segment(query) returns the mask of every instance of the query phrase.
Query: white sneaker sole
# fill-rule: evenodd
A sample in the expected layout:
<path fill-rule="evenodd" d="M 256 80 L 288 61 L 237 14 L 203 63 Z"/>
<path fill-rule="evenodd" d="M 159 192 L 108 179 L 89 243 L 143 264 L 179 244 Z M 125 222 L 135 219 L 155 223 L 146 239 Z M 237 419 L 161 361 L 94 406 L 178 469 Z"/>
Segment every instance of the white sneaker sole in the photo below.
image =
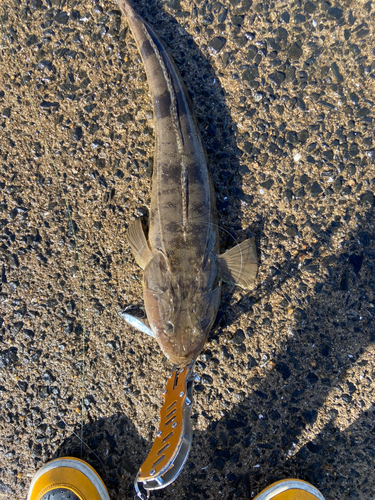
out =
<path fill-rule="evenodd" d="M 37 480 L 44 474 L 49 471 L 59 467 L 71 468 L 79 471 L 85 475 L 92 483 L 96 489 L 99 495 L 102 500 L 110 500 L 109 496 L 106 489 L 99 476 L 89 465 L 82 461 L 77 459 L 65 458 L 61 458 L 52 461 L 43 466 L 34 476 L 30 486 L 28 495 L 26 500 L 30 500 L 30 496 L 34 485 Z"/>
<path fill-rule="evenodd" d="M 309 493 L 315 496 L 317 500 L 325 500 L 322 494 L 313 486 L 303 481 L 290 479 L 292 480 L 285 480 L 276 484 L 271 486 L 257 496 L 256 496 L 254 500 L 271 500 L 275 498 L 279 494 L 289 490 L 298 489 Z"/>

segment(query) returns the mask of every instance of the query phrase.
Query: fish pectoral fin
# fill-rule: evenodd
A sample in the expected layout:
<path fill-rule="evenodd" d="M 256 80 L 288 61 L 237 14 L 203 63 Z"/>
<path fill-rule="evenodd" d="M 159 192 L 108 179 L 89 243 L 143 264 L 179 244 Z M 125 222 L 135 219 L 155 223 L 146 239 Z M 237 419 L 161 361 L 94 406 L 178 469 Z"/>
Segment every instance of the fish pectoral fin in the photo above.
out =
<path fill-rule="evenodd" d="M 136 261 L 143 270 L 145 268 L 152 255 L 152 253 L 150 249 L 143 230 L 141 219 L 137 218 L 136 220 L 131 223 L 128 229 L 127 234 L 127 239 L 130 246 L 132 250 L 133 255 Z"/>
<path fill-rule="evenodd" d="M 219 260 L 222 280 L 236 285 L 246 289 L 251 288 L 251 286 L 255 280 L 258 268 L 258 261 L 254 238 L 252 238 L 244 241 L 232 248 L 228 250 L 223 254 L 219 256 Z"/>
<path fill-rule="evenodd" d="M 123 311 L 118 312 L 122 318 L 130 325 L 134 328 L 154 338 L 154 334 L 150 328 L 139 319 L 138 318 L 127 313 Z"/>

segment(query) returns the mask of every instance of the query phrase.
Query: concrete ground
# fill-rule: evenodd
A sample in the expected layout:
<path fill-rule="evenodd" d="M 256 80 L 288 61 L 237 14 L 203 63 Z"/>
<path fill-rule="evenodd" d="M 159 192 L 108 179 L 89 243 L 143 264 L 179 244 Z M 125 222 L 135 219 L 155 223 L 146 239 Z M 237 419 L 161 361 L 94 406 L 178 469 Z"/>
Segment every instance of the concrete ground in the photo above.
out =
<path fill-rule="evenodd" d="M 194 441 L 190 457 L 179 479 L 170 487 L 154 496 L 166 499 L 249 499 L 274 480 L 295 476 L 319 486 L 326 499 L 375 499 L 374 267 L 375 263 L 374 210 L 375 172 L 374 166 L 375 4 L 371 1 L 275 1 L 137 0 L 134 5 L 170 49 L 188 89 L 208 153 L 215 186 L 223 250 L 254 234 L 261 264 L 253 292 L 225 287 L 218 319 L 196 367 L 202 381 L 196 385 L 193 412 Z M 133 498 L 133 478 L 149 450 L 156 432 L 164 385 L 171 368 L 153 340 L 127 326 L 117 312 L 126 305 L 142 315 L 142 273 L 133 260 L 124 238 L 131 219 L 148 213 L 154 144 L 153 115 L 145 73 L 129 29 L 113 0 L 4 0 L 0 6 L 0 223 L 1 231 L 0 408 L 0 497 L 24 500 L 33 473 L 49 459 L 67 454 L 85 458 L 100 472 L 114 500 Z"/>

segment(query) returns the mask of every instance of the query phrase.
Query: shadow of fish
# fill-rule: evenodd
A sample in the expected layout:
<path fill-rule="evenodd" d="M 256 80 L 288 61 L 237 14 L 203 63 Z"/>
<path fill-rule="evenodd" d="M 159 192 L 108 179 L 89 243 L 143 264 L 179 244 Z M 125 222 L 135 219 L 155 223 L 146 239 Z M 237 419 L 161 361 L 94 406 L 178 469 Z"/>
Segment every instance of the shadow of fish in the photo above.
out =
<path fill-rule="evenodd" d="M 127 0 L 118 0 L 118 4 L 127 19 L 145 67 L 154 109 L 156 141 L 148 237 L 147 241 L 139 218 L 128 229 L 127 237 L 135 259 L 144 271 L 143 284 L 145 309 L 152 333 L 164 353 L 175 366 L 183 367 L 195 360 L 203 348 L 219 307 L 222 281 L 227 281 L 248 289 L 254 281 L 257 271 L 257 257 L 253 239 L 248 239 L 220 256 L 215 196 L 207 164 L 206 154 L 187 93 L 176 66 L 165 47 L 148 24 L 136 13 Z M 145 331 L 140 322 L 127 317 L 133 325 Z"/>

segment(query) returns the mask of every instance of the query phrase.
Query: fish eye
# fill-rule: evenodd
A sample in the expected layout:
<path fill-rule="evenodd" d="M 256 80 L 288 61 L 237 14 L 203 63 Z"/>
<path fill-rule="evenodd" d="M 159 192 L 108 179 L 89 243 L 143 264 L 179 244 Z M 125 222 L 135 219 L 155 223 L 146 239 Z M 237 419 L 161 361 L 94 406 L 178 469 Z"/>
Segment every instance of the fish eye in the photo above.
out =
<path fill-rule="evenodd" d="M 171 321 L 167 321 L 164 326 L 164 331 L 167 335 L 171 335 L 174 331 L 174 326 L 172 322 Z"/>

